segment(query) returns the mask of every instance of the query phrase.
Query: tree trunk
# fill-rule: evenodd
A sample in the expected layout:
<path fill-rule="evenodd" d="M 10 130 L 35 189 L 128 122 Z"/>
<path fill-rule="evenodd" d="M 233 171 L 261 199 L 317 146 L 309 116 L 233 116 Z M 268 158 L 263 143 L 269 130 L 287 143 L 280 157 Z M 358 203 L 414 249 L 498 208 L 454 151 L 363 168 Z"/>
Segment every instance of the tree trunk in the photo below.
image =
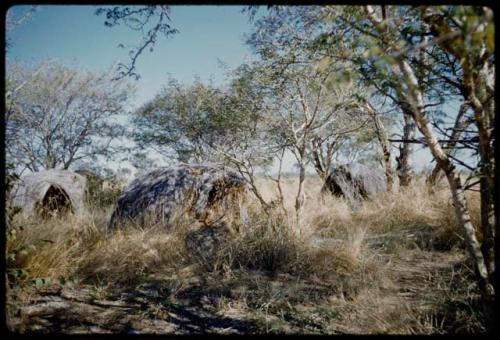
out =
<path fill-rule="evenodd" d="M 412 164 L 413 144 L 404 142 L 399 146 L 399 157 L 396 157 L 397 165 L 397 172 L 399 180 L 399 187 L 405 187 L 409 186 L 414 176 L 413 166 Z M 402 107 L 404 117 L 403 140 L 413 140 L 415 137 L 415 122 L 413 121 L 411 111 L 408 107 L 408 103 L 404 103 L 400 106 Z"/>
<path fill-rule="evenodd" d="M 488 271 L 484 257 L 479 243 L 477 239 L 474 227 L 471 220 L 465 196 L 465 192 L 458 172 L 439 144 L 426 117 L 421 112 L 416 112 L 415 119 L 420 130 L 424 136 L 434 157 L 447 177 L 452 195 L 455 211 L 459 224 L 464 229 L 466 244 L 470 254 L 474 262 L 480 288 L 484 297 L 489 297 L 491 293 L 489 285 Z"/>
<path fill-rule="evenodd" d="M 475 119 L 479 134 L 481 162 L 481 227 L 484 239 L 482 248 L 486 258 L 488 271 L 492 274 L 495 266 L 494 261 L 495 255 L 494 243 L 495 235 L 494 226 L 496 222 L 493 205 L 495 192 L 495 163 L 493 153 L 493 129 L 495 118 L 493 97 L 495 90 L 495 65 L 489 58 L 495 52 L 487 50 L 485 41 L 477 41 L 474 52 L 463 43 L 472 35 L 485 31 L 488 19 L 493 23 L 493 11 L 487 7 L 481 7 L 482 15 L 485 20 L 475 28 L 474 32 L 465 34 L 463 27 L 451 28 L 443 15 L 435 15 L 432 9 L 423 7 L 423 20 L 430 25 L 431 32 L 437 37 L 452 33 L 460 33 L 455 40 L 443 39 L 438 42 L 441 47 L 459 60 L 463 70 L 463 78 L 464 96 L 469 102 L 475 113 Z"/>
<path fill-rule="evenodd" d="M 455 208 L 456 216 L 459 224 L 464 231 L 466 244 L 470 254 L 474 263 L 479 285 L 482 295 L 485 299 L 489 299 L 492 295 L 491 286 L 489 282 L 488 272 L 483 254 L 479 243 L 477 239 L 474 227 L 471 220 L 465 196 L 465 192 L 458 172 L 448 156 L 439 144 L 431 125 L 425 115 L 424 109 L 423 96 L 418 87 L 418 82 L 409 64 L 403 60 L 399 60 L 399 66 L 401 71 L 405 76 L 409 90 L 407 95 L 410 101 L 414 120 L 425 139 L 434 157 L 446 175 L 448 180 Z"/>
<path fill-rule="evenodd" d="M 386 179 L 387 183 L 387 189 L 390 193 L 392 191 L 394 179 L 394 172 L 391 161 L 391 147 L 385 127 L 380 119 L 379 114 L 368 104 L 367 108 L 370 114 L 372 115 L 374 122 L 376 134 L 382 150 L 384 162 L 384 166 Z"/>
<path fill-rule="evenodd" d="M 481 178 L 480 182 L 481 198 L 481 230 L 483 237 L 483 243 L 482 248 L 489 274 L 493 274 L 495 267 L 495 260 L 494 256 L 495 252 L 494 244 L 495 234 L 494 227 L 496 223 L 494 213 L 494 195 L 495 187 L 494 160 L 493 153 L 488 141 L 483 141 L 480 137 L 481 151 Z"/>
<path fill-rule="evenodd" d="M 432 170 L 431 173 L 428 177 L 426 181 L 428 184 L 430 188 L 430 192 L 433 192 L 432 189 L 443 177 L 443 175 L 444 175 L 440 166 L 437 162 L 435 166 Z"/>
<path fill-rule="evenodd" d="M 468 125 L 466 121 L 466 113 L 469 106 L 467 103 L 463 103 L 460 108 L 456 118 L 455 123 L 452 134 L 450 138 L 445 147 L 448 151 L 447 154 L 453 154 L 454 149 L 452 148 L 457 144 L 457 140 L 459 139 L 463 129 L 465 129 Z M 436 161 L 436 164 L 427 179 L 427 183 L 428 183 L 430 187 L 434 186 L 443 176 L 440 165 Z"/>
<path fill-rule="evenodd" d="M 483 238 L 482 247 L 481 247 L 488 271 L 491 276 L 495 270 L 494 246 L 495 242 L 494 228 L 495 224 L 494 207 L 494 202 L 491 198 L 486 177 L 483 176 L 480 181 L 481 213 L 481 230 Z"/>
<path fill-rule="evenodd" d="M 271 207 L 275 208 L 278 204 L 284 214 L 284 216 L 288 216 L 288 212 L 286 208 L 285 207 L 284 200 L 284 196 L 281 183 L 282 169 L 283 160 L 286 149 L 284 148 L 283 148 L 280 155 L 278 156 L 279 162 L 278 173 L 276 178 L 269 176 L 270 179 L 275 182 L 277 187 L 278 193 L 278 197 L 270 202 L 269 205 L 270 209 Z"/>
<path fill-rule="evenodd" d="M 317 144 L 314 140 L 311 144 L 311 151 L 314 168 L 315 168 L 316 172 L 324 184 L 327 176 L 327 172 L 325 168 L 322 163 L 318 150 L 321 146 Z"/>
<path fill-rule="evenodd" d="M 298 189 L 295 202 L 296 218 L 297 226 L 298 226 L 300 215 L 305 201 L 303 189 L 304 185 L 305 177 L 305 163 L 303 157 L 302 158 L 299 164 L 300 169 L 299 170 L 299 178 Z"/>
<path fill-rule="evenodd" d="M 482 249 L 489 275 L 493 274 L 495 265 L 494 256 L 495 251 L 494 246 L 494 228 L 495 222 L 494 209 L 495 173 L 494 175 L 495 163 L 493 148 L 494 139 L 493 128 L 495 118 L 494 107 L 494 102 L 487 94 L 495 84 L 488 84 L 489 72 L 494 72 L 494 68 L 490 69 L 486 63 L 477 76 L 473 71 L 474 67 L 471 60 L 466 56 L 462 62 L 464 73 L 464 86 L 469 100 L 474 111 L 474 116 L 479 136 L 479 148 L 481 159 L 481 179 L 480 183 L 481 197 L 481 231 L 483 235 L 483 242 Z"/>
<path fill-rule="evenodd" d="M 465 232 L 466 240 L 466 244 L 474 262 L 479 285 L 483 297 L 488 298 L 492 295 L 492 293 L 489 281 L 488 269 L 486 265 L 486 259 L 484 258 L 482 250 L 476 237 L 474 226 L 472 225 L 465 197 L 465 192 L 462 185 L 460 177 L 453 165 L 448 160 L 448 164 L 442 164 L 443 169 L 448 179 L 454 202 L 456 214 L 461 225 Z"/>

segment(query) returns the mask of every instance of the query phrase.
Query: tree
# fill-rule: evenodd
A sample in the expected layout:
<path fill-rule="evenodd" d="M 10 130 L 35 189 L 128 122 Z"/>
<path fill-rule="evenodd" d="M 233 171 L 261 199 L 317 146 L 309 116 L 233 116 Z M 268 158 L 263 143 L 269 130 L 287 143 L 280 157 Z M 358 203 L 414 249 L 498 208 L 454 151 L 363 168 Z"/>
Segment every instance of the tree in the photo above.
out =
<path fill-rule="evenodd" d="M 135 139 L 142 147 L 152 147 L 165 157 L 183 162 L 201 162 L 222 161 L 234 166 L 247 181 L 252 191 L 264 207 L 269 207 L 257 188 L 255 180 L 255 167 L 269 165 L 272 158 L 260 127 L 261 117 L 259 94 L 257 90 L 251 87 L 244 66 L 239 69 L 240 75 L 234 79 L 228 89 L 224 90 L 198 81 L 188 87 L 171 78 L 167 85 L 155 98 L 136 111 L 134 122 L 136 124 Z"/>
<path fill-rule="evenodd" d="M 255 69 L 257 81 L 270 88 L 268 92 L 265 111 L 271 116 L 265 120 L 274 123 L 273 131 L 282 137 L 283 143 L 295 156 L 299 170 L 299 181 L 295 207 L 298 216 L 303 203 L 302 189 L 306 165 L 310 162 L 320 177 L 324 180 L 328 177 L 334 161 L 339 155 L 348 153 L 351 157 L 356 150 L 377 138 L 386 154 L 384 164 L 387 169 L 389 186 L 392 179 L 392 169 L 386 131 L 379 114 L 375 112 L 366 94 L 371 91 L 357 80 L 355 65 L 352 60 L 336 53 L 325 52 L 325 39 L 332 38 L 328 26 L 323 20 L 323 9 L 318 6 L 279 6 L 269 9 L 268 14 L 255 22 L 255 27 L 247 42 L 258 56 L 260 65 Z M 342 40 L 333 38 L 335 42 L 335 50 L 348 54 L 349 47 L 341 46 Z M 335 37 L 345 37 L 342 33 Z"/>
<path fill-rule="evenodd" d="M 133 88 L 122 81 L 111 81 L 110 72 L 94 73 L 79 71 L 55 62 L 47 63 L 42 62 L 37 68 L 33 69 L 23 67 L 17 64 L 12 64 L 6 74 L 6 159 L 21 168 L 25 167 L 32 171 L 55 168 L 69 169 L 75 162 L 89 158 L 94 160 L 98 155 L 110 157 L 122 149 L 112 143 L 123 134 L 123 127 L 112 119 L 125 111 L 124 106 L 132 94 Z"/>
<path fill-rule="evenodd" d="M 220 155 L 211 153 L 211 145 L 215 145 L 225 148 L 238 148 L 244 134 L 254 130 L 251 125 L 256 121 L 251 106 L 245 106 L 243 101 L 238 101 L 237 95 L 197 81 L 193 85 L 185 86 L 172 78 L 163 90 L 152 100 L 136 111 L 134 122 L 137 128 L 135 132 L 136 141 L 141 145 L 157 147 L 157 151 L 168 157 L 173 157 L 182 162 L 203 162 L 220 160 Z"/>
<path fill-rule="evenodd" d="M 482 142 L 482 164 L 488 164 L 489 170 L 482 165 L 484 182 L 493 183 L 490 171 L 494 168 L 493 161 L 486 161 L 488 146 L 492 145 L 491 129 L 483 128 L 493 121 L 492 113 L 494 105 L 491 98 L 494 91 L 492 55 L 492 12 L 486 8 L 430 7 L 422 6 L 418 8 L 398 6 L 365 7 L 346 6 L 342 7 L 325 7 L 317 30 L 310 35 L 311 45 L 316 47 L 316 54 L 322 54 L 326 57 L 349 61 L 358 66 L 359 74 L 366 84 L 376 88 L 382 97 L 390 98 L 399 108 L 405 118 L 405 125 L 409 130 L 412 123 L 417 126 L 438 165 L 445 173 L 449 182 L 458 221 L 465 234 L 468 248 L 475 265 L 482 294 L 487 299 L 491 292 L 489 282 L 492 255 L 485 256 L 485 249 L 491 249 L 487 240 L 481 249 L 471 221 L 464 194 L 465 189 L 454 163 L 465 165 L 450 152 L 445 152 L 438 139 L 439 133 L 447 133 L 438 117 L 443 116 L 442 107 L 450 93 L 456 95 L 456 88 L 467 98 L 462 105 L 475 101 L 478 130 L 476 135 Z M 402 143 L 415 143 L 411 130 L 407 132 Z M 449 146 L 456 148 L 458 139 L 456 134 L 449 137 Z M 492 184 L 486 192 L 490 196 L 480 201 L 488 201 L 494 188 Z M 486 240 L 491 239 L 492 232 L 482 232 Z M 405 160 L 400 158 L 400 167 L 404 167 Z M 462 70 L 456 70 L 456 64 L 461 64 Z M 454 125 L 460 129 L 460 120 Z M 452 90 L 457 82 L 459 86 Z"/>
<path fill-rule="evenodd" d="M 356 94 L 357 88 L 344 82 L 336 82 L 337 78 L 333 72 L 319 69 L 313 65 L 290 65 L 286 68 L 276 72 L 272 62 L 263 61 L 252 64 L 253 81 L 264 89 L 263 106 L 263 123 L 266 127 L 269 136 L 274 136 L 267 141 L 274 144 L 274 150 L 288 149 L 296 159 L 299 172 L 299 178 L 295 202 L 296 221 L 298 222 L 304 202 L 304 187 L 307 163 L 312 162 L 319 176 L 325 180 L 328 176 L 333 158 L 337 145 L 351 134 L 362 130 L 371 119 L 352 109 Z"/>
<path fill-rule="evenodd" d="M 495 87 L 494 44 L 494 32 L 493 11 L 486 7 L 477 7 L 459 6 L 454 8 L 444 7 L 424 7 L 420 9 L 423 22 L 429 25 L 430 31 L 441 48 L 453 57 L 460 61 L 462 76 L 460 84 L 463 96 L 474 112 L 474 120 L 478 131 L 480 160 L 481 214 L 481 227 L 485 239 L 482 249 L 489 275 L 495 271 L 494 246 L 495 235 L 494 230 L 495 223 L 494 208 L 495 179 L 494 138 L 495 109 L 494 94 Z"/>
<path fill-rule="evenodd" d="M 468 103 L 463 103 L 460 107 L 458 113 L 456 117 L 454 126 L 451 131 L 451 133 L 447 142 L 444 147 L 447 153 L 450 157 L 454 157 L 458 150 L 457 147 L 458 147 L 459 139 L 461 135 L 465 135 L 464 130 L 470 125 L 471 121 L 467 114 L 469 107 Z M 439 164 L 437 163 L 431 172 L 427 179 L 427 182 L 430 186 L 431 192 L 433 186 L 440 180 L 443 174 L 442 170 Z M 432 124 L 437 128 L 439 128 L 439 124 Z"/>
<path fill-rule="evenodd" d="M 152 52 L 160 34 L 168 37 L 178 33 L 178 30 L 170 26 L 170 7 L 165 5 L 149 5 L 145 6 L 130 6 L 100 7 L 95 12 L 96 16 L 105 15 L 106 19 L 104 23 L 106 27 L 114 27 L 123 24 L 134 31 L 141 32 L 142 36 L 142 41 L 136 46 L 129 50 L 130 63 L 118 63 L 118 77 L 115 79 L 120 79 L 130 76 L 139 80 L 140 76 L 136 71 L 136 63 L 140 55 L 148 48 Z M 122 48 L 127 48 L 122 44 L 117 45 Z"/>
<path fill-rule="evenodd" d="M 373 103 L 378 99 L 369 82 L 362 81 L 358 74 L 359 62 L 351 57 L 349 52 L 353 45 L 344 44 L 344 40 L 352 34 L 352 30 L 347 29 L 332 35 L 327 12 L 320 6 L 274 6 L 269 9 L 268 14 L 255 22 L 255 28 L 247 42 L 269 68 L 273 70 L 277 79 L 291 68 L 309 66 L 328 75 L 325 82 L 327 86 L 325 95 L 331 90 L 333 96 L 338 96 L 338 103 L 344 102 L 344 109 L 350 110 L 350 116 L 345 122 L 359 122 L 359 126 L 349 124 L 343 128 L 339 126 L 335 129 L 330 129 L 326 126 L 310 143 L 308 156 L 319 176 L 324 179 L 328 177 L 333 161 L 341 155 L 345 155 L 351 158 L 357 150 L 366 149 L 366 144 L 377 138 L 384 155 L 382 164 L 386 169 L 388 187 L 392 186 L 392 168 L 389 144 L 387 138 L 388 133 L 382 121 L 388 124 L 391 120 L 381 116 L 380 111 L 373 111 L 374 107 Z M 250 8 L 251 16 L 255 15 L 255 8 Z"/>
<path fill-rule="evenodd" d="M 397 79 L 401 82 L 397 86 L 396 91 L 400 99 L 409 104 L 409 109 L 418 128 L 424 137 L 427 145 L 447 177 L 454 203 L 457 219 L 464 232 L 468 248 L 475 265 L 482 294 L 487 299 L 492 293 L 489 281 L 489 264 L 485 262 L 485 259 L 476 236 L 474 227 L 471 222 L 461 178 L 449 154 L 445 153 L 437 138 L 428 116 L 426 101 L 429 97 L 425 93 L 426 86 L 424 74 L 418 72 L 418 68 L 410 63 L 415 54 L 426 47 L 427 42 L 423 41 L 421 47 L 416 52 L 406 49 L 405 42 L 400 36 L 400 32 L 404 32 L 404 27 L 397 25 L 393 17 L 389 18 L 384 15 L 384 8 L 375 8 L 371 6 L 365 6 L 362 18 L 370 25 L 364 26 L 375 37 L 376 45 L 385 55 L 390 53 L 390 57 L 385 59 L 385 63 L 390 71 L 389 76 Z M 406 10 L 404 16 L 416 18 L 412 8 Z M 456 38 L 448 36 L 440 38 L 441 42 L 446 40 Z M 472 34 L 474 30 L 466 32 Z M 466 72 L 464 68 L 464 78 Z M 425 29 L 426 25 L 421 26 Z"/>
<path fill-rule="evenodd" d="M 387 189 L 389 192 L 393 190 L 394 178 L 394 172 L 391 161 L 391 146 L 389 140 L 387 131 L 385 127 L 381 118 L 381 115 L 369 102 L 364 105 L 364 110 L 369 113 L 373 120 L 376 135 L 380 145 L 382 152 L 384 166 L 387 185 Z"/>

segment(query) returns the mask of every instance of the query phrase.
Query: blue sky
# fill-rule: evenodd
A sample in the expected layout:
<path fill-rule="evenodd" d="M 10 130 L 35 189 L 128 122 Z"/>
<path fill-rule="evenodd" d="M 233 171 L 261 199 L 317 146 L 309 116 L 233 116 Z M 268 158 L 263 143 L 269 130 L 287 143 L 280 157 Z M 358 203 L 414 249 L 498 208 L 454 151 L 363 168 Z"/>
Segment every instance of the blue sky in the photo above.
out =
<path fill-rule="evenodd" d="M 242 6 L 171 6 L 171 25 L 181 32 L 169 38 L 160 37 L 153 52 L 145 51 L 137 62 L 137 70 L 142 78 L 137 82 L 138 90 L 136 101 L 134 106 L 138 106 L 154 96 L 166 82 L 167 74 L 181 81 L 192 82 L 197 74 L 204 82 L 212 78 L 217 85 L 224 82 L 224 72 L 218 66 L 218 58 L 232 68 L 242 63 L 246 57 L 250 57 L 250 51 L 244 43 L 244 34 L 250 32 L 251 25 L 246 14 L 241 13 Z M 104 17 L 95 15 L 95 6 L 47 6 L 41 6 L 29 21 L 15 29 L 9 37 L 12 43 L 7 56 L 9 60 L 33 64 L 45 58 L 55 58 L 66 63 L 74 63 L 90 70 L 104 70 L 116 61 L 128 62 L 128 50 L 117 47 L 119 43 L 132 45 L 140 41 L 140 34 L 121 26 L 110 28 L 104 26 Z M 10 9 L 15 15 L 26 10 L 29 6 L 15 6 Z"/>

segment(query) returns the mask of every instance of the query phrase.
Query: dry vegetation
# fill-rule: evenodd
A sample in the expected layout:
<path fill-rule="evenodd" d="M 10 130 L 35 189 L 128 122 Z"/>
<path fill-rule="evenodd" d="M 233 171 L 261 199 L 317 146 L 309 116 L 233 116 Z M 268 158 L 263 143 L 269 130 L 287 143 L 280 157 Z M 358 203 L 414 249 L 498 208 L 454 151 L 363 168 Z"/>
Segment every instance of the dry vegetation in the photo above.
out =
<path fill-rule="evenodd" d="M 486 322 L 477 301 L 479 297 L 461 237 L 455 225 L 453 209 L 447 188 L 438 189 L 434 195 L 427 194 L 422 180 L 402 192 L 385 194 L 374 201 L 367 202 L 356 212 L 351 211 L 344 199 L 320 196 L 318 180 L 308 179 L 306 206 L 298 228 L 291 228 L 288 218 L 278 210 L 266 216 L 255 202 L 250 205 L 248 223 L 239 235 L 227 238 L 216 255 L 208 259 L 191 256 L 183 239 L 195 222 L 187 219 L 179 221 L 175 232 L 167 231 L 158 226 L 147 228 L 127 227 L 112 233 L 105 230 L 113 207 L 92 209 L 91 215 L 84 223 L 68 217 L 44 221 L 14 219 L 14 229 L 8 233 L 6 246 L 8 295 L 7 313 L 9 327 L 16 332 L 36 331 L 49 332 L 157 332 L 194 333 L 198 332 L 371 334 L 375 333 L 412 334 L 485 332 Z M 476 227 L 479 219 L 479 199 L 474 192 L 468 198 Z M 285 180 L 285 197 L 290 208 L 293 203 L 293 180 Z M 260 186 L 267 198 L 273 195 L 270 183 L 262 180 Z M 58 307 L 48 308 L 50 303 L 59 303 Z"/>

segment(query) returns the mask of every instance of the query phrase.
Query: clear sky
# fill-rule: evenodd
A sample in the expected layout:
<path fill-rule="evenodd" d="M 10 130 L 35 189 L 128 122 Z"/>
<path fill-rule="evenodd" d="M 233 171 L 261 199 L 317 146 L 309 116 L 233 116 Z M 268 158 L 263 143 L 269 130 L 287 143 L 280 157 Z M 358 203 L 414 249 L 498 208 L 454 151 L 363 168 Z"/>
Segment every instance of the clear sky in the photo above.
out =
<path fill-rule="evenodd" d="M 218 66 L 218 58 L 232 68 L 238 66 L 251 53 L 244 43 L 244 34 L 250 32 L 251 27 L 247 15 L 241 12 L 243 6 L 213 6 L 171 6 L 171 25 L 180 32 L 169 38 L 160 37 L 153 52 L 145 51 L 138 60 L 137 69 L 142 78 L 137 82 L 138 90 L 136 102 L 138 106 L 154 96 L 166 82 L 168 73 L 178 80 L 189 82 L 197 75 L 203 80 L 213 79 L 218 85 L 224 81 L 224 74 Z M 116 61 L 128 62 L 128 49 L 119 48 L 118 44 L 133 44 L 140 41 L 140 34 L 122 26 L 110 28 L 104 26 L 104 17 L 94 15 L 96 7 L 92 6 L 60 5 L 47 5 L 40 8 L 29 21 L 15 29 L 9 37 L 12 44 L 7 55 L 9 59 L 24 63 L 36 63 L 45 58 L 56 58 L 63 62 L 74 63 L 90 70 L 104 70 Z M 30 6 L 15 6 L 10 9 L 16 15 L 26 10 Z"/>

